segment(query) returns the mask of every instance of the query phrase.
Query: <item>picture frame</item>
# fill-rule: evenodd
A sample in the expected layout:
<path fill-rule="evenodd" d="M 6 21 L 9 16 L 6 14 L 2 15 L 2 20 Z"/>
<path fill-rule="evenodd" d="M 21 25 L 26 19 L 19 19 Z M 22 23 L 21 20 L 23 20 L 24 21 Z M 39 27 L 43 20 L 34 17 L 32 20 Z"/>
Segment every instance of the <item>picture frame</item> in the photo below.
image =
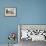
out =
<path fill-rule="evenodd" d="M 16 8 L 5 8 L 5 16 L 16 16 Z"/>

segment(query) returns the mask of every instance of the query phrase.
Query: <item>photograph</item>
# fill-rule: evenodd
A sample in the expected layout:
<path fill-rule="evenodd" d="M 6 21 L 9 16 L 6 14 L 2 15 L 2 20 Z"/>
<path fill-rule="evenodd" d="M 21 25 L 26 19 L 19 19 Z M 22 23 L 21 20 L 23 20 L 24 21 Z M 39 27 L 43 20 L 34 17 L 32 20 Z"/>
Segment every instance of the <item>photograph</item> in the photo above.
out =
<path fill-rule="evenodd" d="M 16 8 L 5 8 L 5 16 L 16 16 Z"/>

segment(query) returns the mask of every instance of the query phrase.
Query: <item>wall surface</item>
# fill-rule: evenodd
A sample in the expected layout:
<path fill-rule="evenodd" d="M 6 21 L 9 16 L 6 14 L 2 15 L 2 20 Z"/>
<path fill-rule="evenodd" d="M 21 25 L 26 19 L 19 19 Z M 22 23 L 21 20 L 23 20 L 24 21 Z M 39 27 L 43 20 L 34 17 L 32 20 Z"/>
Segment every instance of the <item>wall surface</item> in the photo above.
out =
<path fill-rule="evenodd" d="M 21 19 L 20 23 L 23 24 L 46 24 L 46 0 L 22 0 L 21 3 L 22 3 L 21 6 L 21 11 L 22 11 L 21 15 Z"/>
<path fill-rule="evenodd" d="M 16 32 L 17 35 L 18 30 L 17 29 L 17 25 L 20 24 L 46 24 L 46 0 L 0 0 L 0 44 L 7 44 L 8 43 L 8 39 L 7 39 L 9 32 Z M 5 16 L 4 12 L 6 7 L 15 7 L 17 10 L 17 16 L 15 17 L 5 17 Z M 17 42 L 18 37 L 16 40 L 16 44 Z"/>

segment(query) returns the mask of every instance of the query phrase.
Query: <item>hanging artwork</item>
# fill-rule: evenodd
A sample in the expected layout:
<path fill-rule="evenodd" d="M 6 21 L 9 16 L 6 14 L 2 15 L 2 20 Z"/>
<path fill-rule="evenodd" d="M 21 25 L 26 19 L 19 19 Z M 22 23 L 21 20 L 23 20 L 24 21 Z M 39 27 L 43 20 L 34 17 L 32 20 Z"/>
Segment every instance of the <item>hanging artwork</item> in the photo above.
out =
<path fill-rule="evenodd" d="M 5 8 L 5 16 L 16 16 L 16 8 Z"/>

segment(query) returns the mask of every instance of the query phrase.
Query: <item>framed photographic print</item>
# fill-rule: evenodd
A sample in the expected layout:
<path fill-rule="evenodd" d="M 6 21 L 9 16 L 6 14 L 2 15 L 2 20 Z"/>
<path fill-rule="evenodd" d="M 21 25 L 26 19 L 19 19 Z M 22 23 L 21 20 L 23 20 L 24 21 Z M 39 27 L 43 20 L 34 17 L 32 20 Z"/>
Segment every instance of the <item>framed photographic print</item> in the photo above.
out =
<path fill-rule="evenodd" d="M 16 8 L 5 8 L 5 16 L 16 16 Z"/>

